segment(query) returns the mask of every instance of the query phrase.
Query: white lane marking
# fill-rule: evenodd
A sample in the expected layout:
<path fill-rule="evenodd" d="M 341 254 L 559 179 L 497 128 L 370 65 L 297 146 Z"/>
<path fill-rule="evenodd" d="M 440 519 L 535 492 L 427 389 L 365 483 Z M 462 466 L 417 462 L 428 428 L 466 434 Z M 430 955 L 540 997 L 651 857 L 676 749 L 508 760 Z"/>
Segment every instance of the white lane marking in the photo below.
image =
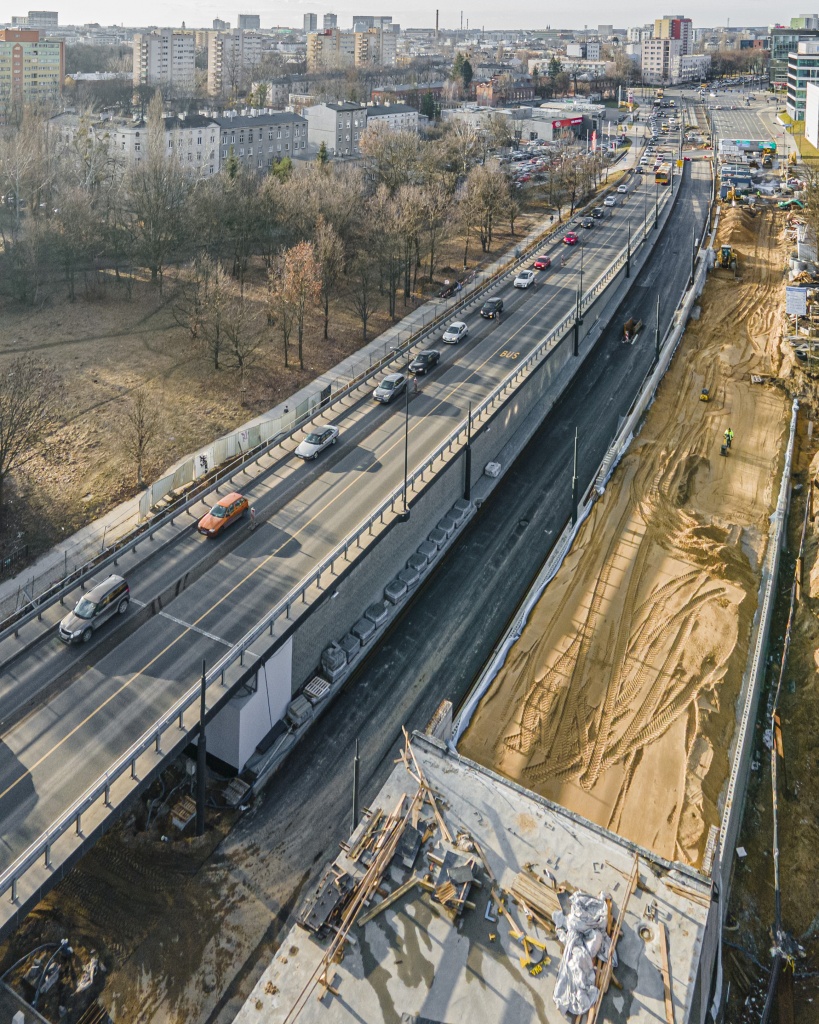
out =
<path fill-rule="evenodd" d="M 186 629 L 193 631 L 203 636 L 216 642 L 220 643 L 229 648 L 233 646 L 230 642 L 209 632 L 206 631 L 195 625 L 178 618 L 163 610 L 158 614 L 179 625 Z"/>

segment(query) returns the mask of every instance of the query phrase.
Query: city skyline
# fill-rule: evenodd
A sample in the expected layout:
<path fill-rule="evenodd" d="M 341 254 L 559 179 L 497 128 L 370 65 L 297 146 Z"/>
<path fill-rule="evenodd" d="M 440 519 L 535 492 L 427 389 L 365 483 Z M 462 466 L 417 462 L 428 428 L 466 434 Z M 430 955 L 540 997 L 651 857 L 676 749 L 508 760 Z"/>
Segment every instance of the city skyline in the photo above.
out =
<path fill-rule="evenodd" d="M 313 0 L 298 0 L 294 3 L 241 6 L 237 0 L 201 3 L 185 0 L 164 3 L 154 0 L 122 9 L 117 21 L 111 21 L 111 6 L 102 0 L 73 0 L 56 4 L 61 25 L 96 23 L 132 27 L 174 27 L 185 23 L 188 28 L 210 28 L 213 18 L 221 17 L 235 26 L 238 13 L 259 13 L 263 29 L 278 25 L 301 29 L 304 13 L 316 13 L 320 20 L 327 10 L 338 14 L 339 27 L 351 27 L 353 14 L 390 14 L 394 21 L 408 28 L 435 27 L 435 4 L 427 9 L 381 2 L 376 5 L 317 3 Z M 695 27 L 758 26 L 788 22 L 802 10 L 784 10 L 768 1 L 725 5 L 719 9 L 719 22 L 714 21 L 714 8 L 701 1 L 680 5 L 680 11 L 660 4 L 630 3 L 617 9 L 617 27 L 646 24 L 665 14 L 680 13 L 692 19 Z M 493 31 L 555 28 L 596 30 L 597 24 L 612 24 L 613 15 L 610 6 L 597 2 L 584 11 L 582 24 L 561 24 L 562 14 L 539 13 L 530 4 L 514 3 L 499 10 L 495 4 L 480 2 L 463 8 L 463 24 L 471 29 L 482 28 Z M 452 30 L 460 27 L 461 8 L 439 8 L 440 29 Z M 28 6 L 8 0 L 0 8 L 0 22 L 11 24 L 11 17 L 27 14 Z"/>

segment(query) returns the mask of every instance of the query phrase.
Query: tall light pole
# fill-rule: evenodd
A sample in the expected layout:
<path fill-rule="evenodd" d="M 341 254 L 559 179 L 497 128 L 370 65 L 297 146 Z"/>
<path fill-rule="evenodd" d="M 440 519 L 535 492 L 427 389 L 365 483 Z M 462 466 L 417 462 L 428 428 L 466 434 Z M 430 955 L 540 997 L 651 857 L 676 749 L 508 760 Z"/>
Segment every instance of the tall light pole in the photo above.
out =
<path fill-rule="evenodd" d="M 628 237 L 627 245 L 626 278 L 630 278 L 631 266 L 631 236 L 630 217 L 627 223 Z"/>
<path fill-rule="evenodd" d="M 405 433 L 404 458 L 403 506 L 402 517 L 408 518 L 409 512 L 407 502 L 408 480 L 408 443 L 409 421 L 409 379 L 405 385 Z"/>

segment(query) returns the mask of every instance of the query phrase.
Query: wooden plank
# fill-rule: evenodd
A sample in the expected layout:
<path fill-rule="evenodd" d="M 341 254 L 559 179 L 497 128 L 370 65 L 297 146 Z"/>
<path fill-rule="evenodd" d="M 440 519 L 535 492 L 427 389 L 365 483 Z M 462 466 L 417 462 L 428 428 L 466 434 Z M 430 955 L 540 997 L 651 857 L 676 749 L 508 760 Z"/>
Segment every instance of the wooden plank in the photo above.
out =
<path fill-rule="evenodd" d="M 418 879 L 414 874 L 410 879 L 401 885 L 393 892 L 386 897 L 357 920 L 357 924 L 362 927 L 376 916 L 382 911 L 386 909 L 417 885 Z"/>
<path fill-rule="evenodd" d="M 603 998 L 608 988 L 609 981 L 613 968 L 613 958 L 617 942 L 621 932 L 629 901 L 639 878 L 639 856 L 635 854 L 632 872 L 627 884 L 625 895 L 612 933 L 608 957 L 605 963 L 601 978 L 598 997 L 597 1001 L 589 1012 L 587 1024 L 596 1024 Z"/>
<path fill-rule="evenodd" d="M 670 984 L 669 962 L 666 931 L 665 924 L 660 921 L 660 940 L 661 962 L 661 969 L 663 980 L 665 1007 L 666 1024 L 674 1024 L 674 1015 Z"/>

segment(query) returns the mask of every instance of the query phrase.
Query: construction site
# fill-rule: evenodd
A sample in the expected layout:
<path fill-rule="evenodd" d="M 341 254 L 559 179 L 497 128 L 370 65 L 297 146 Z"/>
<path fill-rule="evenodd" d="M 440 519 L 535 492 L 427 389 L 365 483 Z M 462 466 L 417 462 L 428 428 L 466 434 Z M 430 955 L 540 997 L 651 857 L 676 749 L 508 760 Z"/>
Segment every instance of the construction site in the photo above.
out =
<path fill-rule="evenodd" d="M 714 863 L 731 800 L 728 777 L 749 778 L 763 807 L 771 795 L 758 786 L 760 731 L 750 720 L 751 741 L 741 737 L 742 707 L 755 709 L 759 686 L 748 684 L 774 516 L 793 438 L 792 392 L 806 390 L 784 317 L 783 273 L 795 228 L 784 213 L 724 207 L 709 280 L 652 405 L 552 580 L 541 593 L 453 751 L 450 709 L 443 708 L 425 736 L 408 741 L 399 766 L 300 912 L 298 922 L 236 1020 L 439 1021 L 467 1015 L 476 1020 L 630 1020 L 701 1021 L 709 1012 L 722 935 L 721 885 L 734 875 L 733 835 L 721 874 Z M 758 1000 L 767 974 L 728 964 L 736 1012 Z M 807 415 L 798 430 L 792 480 L 811 452 Z M 758 905 L 741 872 L 733 901 L 749 920 Z M 757 891 L 771 886 L 767 871 L 755 879 Z M 764 944 L 765 921 L 756 921 L 756 937 Z"/>
<path fill-rule="evenodd" d="M 546 588 L 458 746 L 463 753 L 574 812 L 666 858 L 700 867 L 710 827 L 718 827 L 742 676 L 745 668 L 770 517 L 776 500 L 791 408 L 785 392 L 772 384 L 781 364 L 783 220 L 767 213 L 752 219 L 746 209 L 725 209 L 718 240 L 742 256 L 736 277 L 730 256 L 710 274 L 697 319 L 689 323 L 676 356 L 645 421 L 552 583 Z M 735 433 L 730 453 L 721 455 L 727 429 Z"/>

